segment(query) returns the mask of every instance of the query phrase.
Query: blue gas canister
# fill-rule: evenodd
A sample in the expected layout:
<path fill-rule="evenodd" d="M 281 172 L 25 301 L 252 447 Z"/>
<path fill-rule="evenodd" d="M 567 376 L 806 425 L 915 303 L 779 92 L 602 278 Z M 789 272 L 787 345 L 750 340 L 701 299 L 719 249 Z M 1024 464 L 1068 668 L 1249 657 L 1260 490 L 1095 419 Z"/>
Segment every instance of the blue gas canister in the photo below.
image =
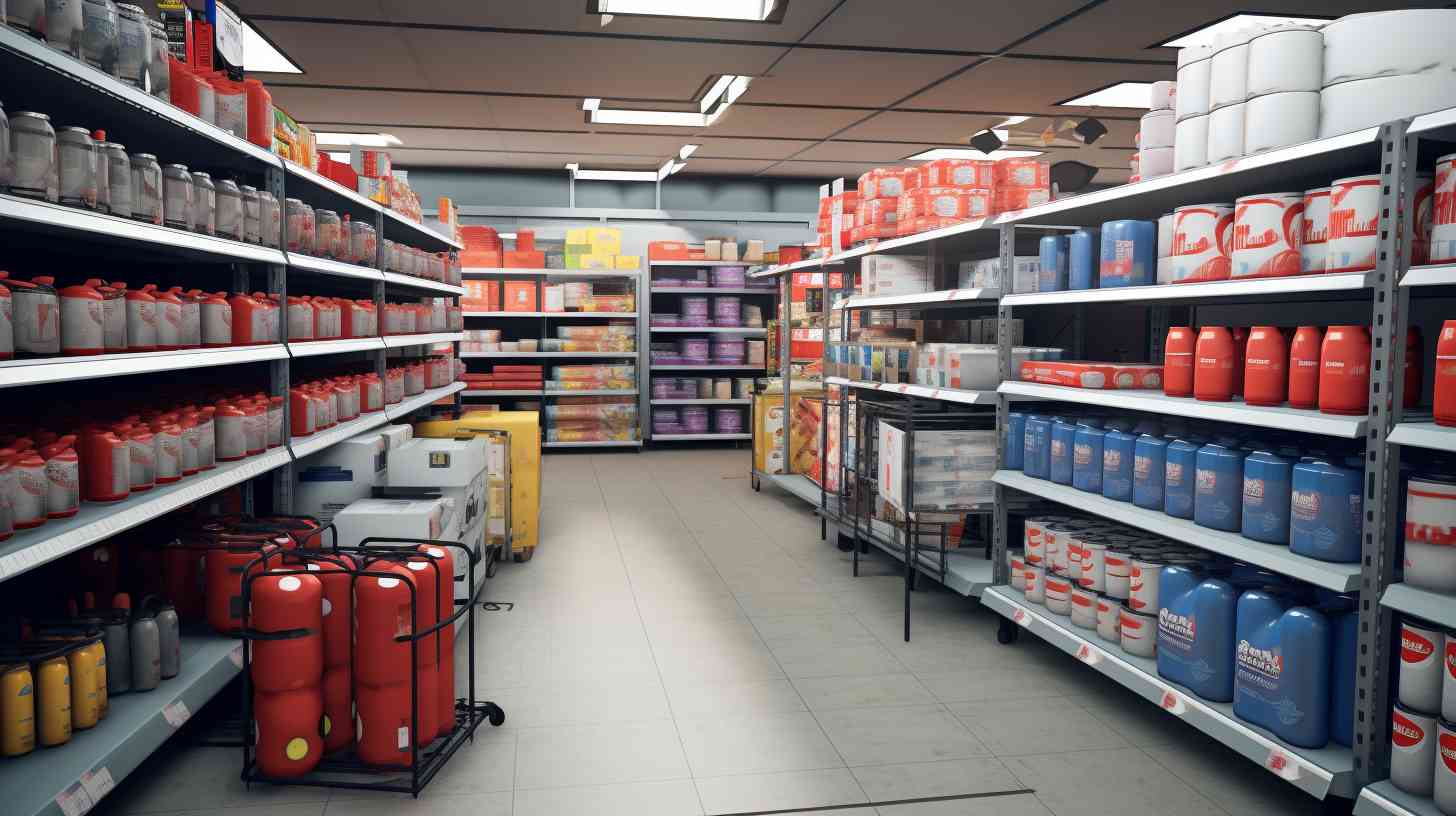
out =
<path fill-rule="evenodd" d="M 1106 432 L 1099 428 L 1079 426 L 1074 437 L 1072 486 L 1085 492 L 1100 493 L 1102 488 L 1102 470 L 1104 443 Z"/>
<path fill-rule="evenodd" d="M 1052 423 L 1050 441 L 1049 479 L 1057 484 L 1071 485 L 1073 480 L 1073 455 L 1074 437 L 1078 426 L 1068 420 L 1057 420 Z"/>
<path fill-rule="evenodd" d="M 1245 458 L 1244 466 L 1241 533 L 1246 537 L 1267 543 L 1284 544 L 1288 542 L 1290 515 L 1291 478 L 1294 461 L 1269 451 L 1256 451 Z"/>
<path fill-rule="evenodd" d="M 1336 465 L 1320 458 L 1293 465 L 1291 482 L 1291 518 L 1289 543 L 1291 552 L 1325 561 L 1349 563 L 1358 561 L 1360 557 L 1363 503 L 1361 489 L 1362 473 L 1358 468 Z"/>
<path fill-rule="evenodd" d="M 1178 438 L 1167 445 L 1165 456 L 1164 502 L 1164 513 L 1179 518 L 1192 518 L 1194 514 L 1194 488 L 1196 469 L 1196 456 L 1200 446 L 1195 442 Z"/>
<path fill-rule="evenodd" d="M 1153 221 L 1129 220 L 1104 222 L 1101 229 L 1100 246 L 1099 286 L 1103 288 L 1149 285 L 1155 283 L 1155 268 L 1157 244 L 1156 225 Z"/>
<path fill-rule="evenodd" d="M 1133 503 L 1139 507 L 1162 511 L 1164 506 L 1164 485 L 1166 461 L 1167 439 L 1145 433 L 1136 440 L 1134 447 Z"/>
<path fill-rule="evenodd" d="M 1068 289 L 1069 263 L 1069 238 L 1064 235 L 1048 235 L 1040 239 L 1039 250 L 1038 292 L 1062 291 Z"/>
<path fill-rule="evenodd" d="M 1243 471 L 1244 453 L 1224 439 L 1201 447 L 1196 456 L 1196 479 L 1194 519 L 1199 526 L 1228 531 L 1238 531 L 1241 523 L 1241 497 L 1243 485 Z"/>
<path fill-rule="evenodd" d="M 1083 290 L 1098 287 L 1100 255 L 1100 237 L 1097 229 L 1083 228 L 1072 233 L 1069 238 L 1069 288 L 1073 290 Z"/>
<path fill-rule="evenodd" d="M 1022 470 L 1025 457 L 1025 433 L 1026 413 L 1013 411 L 1008 413 L 1005 447 L 1005 456 L 1004 467 L 1011 470 Z"/>
<path fill-rule="evenodd" d="M 1159 576 L 1159 614 L 1157 644 L 1157 668 L 1160 676 L 1184 686 L 1200 697 L 1212 701 L 1227 702 L 1233 699 L 1235 629 L 1238 592 L 1229 582 L 1216 578 L 1205 578 L 1198 572 L 1186 566 L 1175 564 L 1164 567 Z"/>
<path fill-rule="evenodd" d="M 1121 430 L 1114 430 L 1107 433 L 1104 440 L 1102 486 L 1102 493 L 1105 497 L 1120 501 L 1131 501 L 1132 497 L 1136 438 L 1132 433 Z"/>
<path fill-rule="evenodd" d="M 1025 421 L 1023 471 L 1026 476 L 1043 479 L 1048 479 L 1050 446 L 1049 442 L 1051 422 L 1049 418 L 1039 415 L 1029 415 Z"/>
<path fill-rule="evenodd" d="M 1293 599 L 1279 593 L 1257 589 L 1244 592 L 1237 604 L 1237 634 L 1234 715 L 1269 730 L 1287 742 L 1300 747 L 1321 748 L 1329 741 L 1331 636 L 1329 622 L 1320 611 L 1293 604 Z"/>
<path fill-rule="evenodd" d="M 1357 671 L 1358 609 L 1356 599 L 1352 596 L 1320 590 L 1321 602 L 1318 607 L 1330 623 L 1331 641 L 1331 662 L 1329 671 L 1331 678 L 1329 722 L 1331 740 L 1347 747 L 1353 745 L 1355 690 Z"/>

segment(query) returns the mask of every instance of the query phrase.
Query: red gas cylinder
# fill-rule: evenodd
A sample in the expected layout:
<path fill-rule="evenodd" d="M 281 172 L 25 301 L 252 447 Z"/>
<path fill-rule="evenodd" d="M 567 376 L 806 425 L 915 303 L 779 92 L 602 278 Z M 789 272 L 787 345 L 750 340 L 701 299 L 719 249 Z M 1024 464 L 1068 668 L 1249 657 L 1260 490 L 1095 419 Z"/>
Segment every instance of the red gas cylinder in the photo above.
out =
<path fill-rule="evenodd" d="M 255 688 L 269 693 L 316 687 L 323 681 L 322 583 L 315 576 L 308 574 L 265 574 L 251 581 L 251 599 L 250 629 L 265 636 L 252 643 L 251 677 Z M 281 633 L 296 635 L 274 640 L 267 637 Z"/>
<path fill-rule="evenodd" d="M 1164 393 L 1169 396 L 1184 397 L 1193 396 L 1194 370 L 1194 354 L 1196 342 L 1196 335 L 1190 327 L 1174 326 L 1169 329 L 1165 343 L 1164 376 Z"/>
<path fill-rule="evenodd" d="M 266 331 L 267 323 L 268 305 L 246 293 L 239 293 L 231 296 L 228 301 L 231 308 L 232 326 L 232 342 L 237 345 L 262 344 L 268 342 L 269 336 Z"/>
<path fill-rule="evenodd" d="M 301 776 L 312 771 L 322 757 L 324 749 L 322 730 L 324 708 L 322 688 L 315 686 L 310 688 L 283 692 L 256 691 L 254 695 L 254 715 L 257 731 L 257 762 L 259 771 L 267 777 L 288 778 Z"/>
<path fill-rule="evenodd" d="M 345 664 L 338 666 L 325 668 L 323 680 L 324 714 L 323 728 L 325 753 L 332 753 L 349 747 L 354 741 L 354 717 L 352 681 L 349 665 Z"/>
<path fill-rule="evenodd" d="M 199 621 L 207 615 L 207 608 L 204 596 L 204 551 L 197 549 L 174 544 L 162 548 L 162 583 L 165 596 L 172 601 L 181 621 Z"/>
<path fill-rule="evenodd" d="M 183 478 L 194 475 L 200 472 L 201 443 L 199 425 L 199 416 L 196 410 L 184 410 L 178 413 L 178 425 L 181 430 L 181 442 L 180 447 L 182 471 Z"/>
<path fill-rule="evenodd" d="M 1236 353 L 1234 338 L 1228 327 L 1210 326 L 1200 330 L 1195 349 L 1194 396 L 1200 401 L 1230 401 L 1234 392 L 1234 368 Z"/>
<path fill-rule="evenodd" d="M 245 417 L 244 423 L 246 455 L 250 456 L 259 455 L 267 449 L 267 406 L 266 398 L 262 401 L 254 399 L 246 401 L 242 406 Z"/>
<path fill-rule="evenodd" d="M 103 298 L 102 315 L 104 347 L 107 353 L 118 353 L 127 351 L 127 325 L 125 291 L 105 282 L 98 278 L 86 279 L 84 286 L 94 288 Z"/>
<path fill-rule="evenodd" d="M 152 295 L 156 301 L 157 331 L 157 349 L 162 350 L 175 350 L 185 348 L 183 333 L 183 304 L 181 298 L 172 291 L 159 291 L 155 284 L 149 284 L 144 287 L 144 291 Z"/>
<path fill-rule="evenodd" d="M 114 502 L 126 499 L 130 495 L 131 483 L 130 464 L 132 459 L 128 440 L 124 440 L 109 428 L 91 427 L 82 432 L 79 454 L 82 464 L 82 496 L 85 501 L 96 502 Z"/>
<path fill-rule="evenodd" d="M 423 618 L 424 610 L 414 608 L 412 603 L 413 573 L 402 565 L 383 561 L 376 561 L 367 565 L 368 572 L 387 573 L 383 576 L 367 575 L 358 578 L 355 583 L 354 666 L 358 685 L 385 686 L 396 684 L 405 685 L 406 707 L 408 703 L 408 685 L 411 671 L 410 642 L 395 641 L 395 636 L 412 633 Z"/>
<path fill-rule="evenodd" d="M 331 554 L 310 560 L 309 569 L 315 572 L 323 587 L 322 619 L 324 651 L 324 665 L 329 668 L 343 667 L 347 670 L 352 652 L 353 590 L 351 573 L 354 568 L 355 561 L 349 554 Z M 317 539 L 309 539 L 307 546 L 317 549 L 325 545 Z"/>
<path fill-rule="evenodd" d="M 149 427 L 143 423 L 123 423 L 112 428 L 115 433 L 126 440 L 130 456 L 130 468 L 131 492 L 139 492 L 149 490 L 155 485 L 155 439 Z"/>
<path fill-rule="evenodd" d="M 438 670 L 438 683 L 436 712 L 437 736 L 443 736 L 452 731 L 455 723 L 455 693 L 453 659 L 455 635 L 455 626 L 451 624 L 442 628 L 438 634 L 440 642 Z M 453 566 L 454 554 L 451 549 L 430 545 L 421 545 L 418 550 L 436 560 L 439 566 L 439 573 L 442 578 L 449 577 L 444 584 L 445 590 L 439 594 L 437 620 L 447 620 L 454 612 Z"/>
<path fill-rule="evenodd" d="M 1433 403 L 1434 417 L 1436 424 L 1444 426 L 1456 426 L 1456 320 L 1449 320 L 1444 322 L 1437 344 L 1436 350 L 1433 395 Z"/>
<path fill-rule="evenodd" d="M 418 687 L 418 697 L 421 702 L 419 721 L 419 733 L 423 741 L 429 741 L 438 731 L 438 705 L 439 689 L 438 668 L 441 644 L 439 636 L 435 633 L 422 638 L 416 645 L 416 672 Z M 417 589 L 416 631 L 422 631 L 434 626 L 439 621 L 438 612 L 441 600 L 448 592 L 453 601 L 453 577 L 441 572 L 442 563 L 423 553 L 405 564 L 414 573 Z"/>
<path fill-rule="evenodd" d="M 41 526 L 47 519 L 46 503 L 48 492 L 48 485 L 45 469 L 45 461 L 28 441 L 19 444 L 24 445 L 12 460 L 12 466 L 18 488 L 12 495 L 13 527 L 18 530 L 28 529 Z"/>
<path fill-rule="evenodd" d="M 72 356 L 98 355 L 106 352 L 103 311 L 106 300 L 101 292 L 93 286 L 84 284 L 64 287 L 59 292 L 61 312 L 61 349 L 63 355 Z"/>
<path fill-rule="evenodd" d="M 232 307 L 224 293 L 199 293 L 202 345 L 207 348 L 233 346 L 233 324 Z"/>
<path fill-rule="evenodd" d="M 224 533 L 214 536 L 210 546 L 205 552 L 205 570 L 207 614 L 208 622 L 216 631 L 226 634 L 237 632 L 241 627 L 241 585 L 245 569 L 255 573 L 276 565 L 283 549 L 266 534 Z"/>
<path fill-rule="evenodd" d="M 149 423 L 155 439 L 155 459 L 156 465 L 155 480 L 158 485 L 174 483 L 182 479 L 182 432 L 174 415 L 169 414 L 155 418 Z"/>
<path fill-rule="evenodd" d="M 248 129 L 248 140 L 266 149 L 272 149 L 273 137 L 272 123 L 275 115 L 271 95 L 262 82 L 255 79 L 244 79 L 243 84 L 246 95 Z"/>
<path fill-rule="evenodd" d="M 1285 401 L 1288 378 L 1287 373 L 1288 349 L 1284 336 L 1276 326 L 1256 326 L 1251 327 L 1245 353 L 1244 399 L 1247 404 L 1258 406 L 1279 406 Z"/>
<path fill-rule="evenodd" d="M 357 715 L 356 752 L 363 762 L 374 765 L 409 765 L 414 739 L 410 684 L 406 681 L 384 686 L 368 685 L 361 682 L 357 685 Z"/>
<path fill-rule="evenodd" d="M 315 418 L 313 412 L 313 405 L 306 391 L 301 388 L 290 388 L 289 393 L 290 433 L 294 437 L 301 437 L 311 435 L 315 430 Z"/>
<path fill-rule="evenodd" d="M 1424 347 L 1423 338 L 1419 327 L 1410 326 L 1406 335 L 1403 395 L 1403 408 L 1413 409 L 1419 406 L 1422 393 L 1424 370 Z"/>
<path fill-rule="evenodd" d="M 200 306 L 202 298 L 194 290 L 184 293 L 180 286 L 175 286 L 166 291 L 170 296 L 176 298 L 180 304 L 181 326 L 180 330 L 181 346 L 185 348 L 201 348 L 201 337 Z"/>
<path fill-rule="evenodd" d="M 217 403 L 214 419 L 215 425 L 216 459 L 221 462 L 241 460 L 247 456 L 246 412 L 236 404 L 231 402 Z"/>
<path fill-rule="evenodd" d="M 1328 327 L 1321 347 L 1319 394 L 1320 412 L 1347 415 L 1361 415 L 1368 412 L 1371 341 L 1365 326 L 1337 325 Z"/>
<path fill-rule="evenodd" d="M 1246 355 L 1246 349 L 1249 333 L 1247 327 L 1231 327 L 1230 332 L 1234 341 L 1235 360 L 1233 372 L 1233 394 L 1240 397 L 1243 393 L 1244 370 Z"/>
<path fill-rule="evenodd" d="M 1288 400 L 1291 407 L 1311 410 L 1317 406 L 1320 386 L 1320 358 L 1323 341 L 1322 329 L 1314 326 L 1302 326 L 1297 329 L 1291 342 L 1288 370 Z"/>
<path fill-rule="evenodd" d="M 131 352 L 155 351 L 157 347 L 158 328 L 157 321 L 157 305 L 155 297 L 145 290 L 128 290 L 125 295 L 127 316 L 127 350 Z M 112 287 L 123 288 L 127 285 L 123 282 L 114 282 Z"/>
<path fill-rule="evenodd" d="M 48 484 L 47 505 L 47 516 L 51 519 L 68 518 L 78 513 L 80 502 L 80 470 L 78 454 L 75 449 L 76 435 L 65 435 L 41 448 L 40 453 L 46 462 L 45 467 Z"/>

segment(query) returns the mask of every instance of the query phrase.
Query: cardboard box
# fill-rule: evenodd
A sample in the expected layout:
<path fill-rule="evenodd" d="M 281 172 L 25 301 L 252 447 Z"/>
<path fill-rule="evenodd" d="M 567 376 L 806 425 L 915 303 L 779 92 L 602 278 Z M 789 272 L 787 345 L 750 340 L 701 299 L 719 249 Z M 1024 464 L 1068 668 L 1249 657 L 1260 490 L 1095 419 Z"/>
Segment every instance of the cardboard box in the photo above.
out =
<path fill-rule="evenodd" d="M 1020 363 L 1019 376 L 1022 381 L 1095 389 L 1149 389 L 1162 388 L 1162 365 L 1109 363 L 1073 361 L 1048 361 L 1026 360 Z"/>
<path fill-rule="evenodd" d="M 542 285 L 542 312 L 565 312 L 565 288 L 563 284 L 548 284 Z"/>
<path fill-rule="evenodd" d="M 532 281 L 508 281 L 503 281 L 503 310 L 509 312 L 529 312 L 540 311 L 537 306 L 537 296 L 536 283 Z"/>
<path fill-rule="evenodd" d="M 744 242 L 741 254 L 741 259 L 746 262 L 753 263 L 760 263 L 765 261 L 764 241 L 755 239 Z"/>
<path fill-rule="evenodd" d="M 485 439 L 462 439 L 415 439 L 393 451 L 388 462 L 388 483 L 390 488 L 436 488 L 454 509 L 439 538 L 461 542 L 483 557 L 486 502 L 485 492 L 487 453 Z M 456 559 L 456 576 L 467 575 L 467 566 L 463 559 Z M 468 597 L 469 588 L 457 585 L 457 598 Z M 477 570 L 477 579 L 484 580 L 483 570 Z"/>
<path fill-rule="evenodd" d="M 339 547 L 356 547 L 362 540 L 372 537 L 388 537 L 422 539 L 440 539 L 450 520 L 451 511 L 445 499 L 437 497 L 424 499 L 386 499 L 366 498 L 358 500 L 341 509 L 334 517 L 333 522 L 337 531 Z"/>
<path fill-rule="evenodd" d="M 754 396 L 754 467 L 764 473 L 804 473 L 814 459 L 815 441 L 819 427 L 819 415 L 812 405 L 806 407 L 802 404 L 805 399 L 817 399 L 822 406 L 823 391 L 795 392 L 790 395 L 789 406 L 792 421 L 786 421 L 783 394 L 762 394 Z M 783 441 L 785 434 L 789 435 L 789 461 L 785 462 L 783 454 Z"/>
<path fill-rule="evenodd" d="M 545 253 L 538 251 L 529 251 L 509 250 L 504 252 L 504 267 L 509 268 L 537 269 L 545 268 Z"/>
<path fill-rule="evenodd" d="M 721 244 L 721 260 L 726 261 L 734 261 L 739 260 L 738 253 L 739 248 L 737 242 L 728 241 Z"/>
<path fill-rule="evenodd" d="M 621 254 L 622 242 L 622 232 L 619 228 L 594 227 L 586 229 L 586 243 L 590 245 L 592 254 L 613 255 Z"/>
<path fill-rule="evenodd" d="M 641 268 L 641 256 L 617 255 L 615 259 L 615 268 L 618 270 L 636 270 Z"/>
<path fill-rule="evenodd" d="M 615 268 L 615 260 L 616 256 L 612 255 L 592 253 L 579 256 L 577 268 L 584 270 L 611 270 Z"/>
<path fill-rule="evenodd" d="M 706 260 L 722 260 L 722 241 L 718 239 L 706 239 L 704 242 L 704 253 L 703 258 Z"/>
<path fill-rule="evenodd" d="M 382 179 L 391 177 L 392 164 L 391 155 L 387 151 L 365 148 L 357 144 L 350 147 L 351 167 L 359 176 L 371 178 Z"/>

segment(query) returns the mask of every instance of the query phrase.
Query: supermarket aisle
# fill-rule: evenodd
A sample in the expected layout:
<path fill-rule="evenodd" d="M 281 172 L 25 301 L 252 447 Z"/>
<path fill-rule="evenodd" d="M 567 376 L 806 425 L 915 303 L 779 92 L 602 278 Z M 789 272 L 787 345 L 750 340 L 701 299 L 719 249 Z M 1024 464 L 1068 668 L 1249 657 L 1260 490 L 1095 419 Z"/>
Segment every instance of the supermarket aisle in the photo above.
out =
<path fill-rule="evenodd" d="M 181 812 L 257 816 L 368 816 L 401 813 L 447 816 L 691 816 L 882 804 L 820 812 L 853 816 L 1055 816 L 1317 813 L 1316 803 L 1033 637 L 1008 648 L 995 643 L 996 615 L 950 593 L 929 590 L 916 596 L 915 640 L 900 641 L 901 578 L 889 561 L 873 560 L 864 576 L 852 579 L 844 556 L 818 538 L 818 525 L 802 503 L 766 485 L 759 495 L 748 486 L 745 451 L 659 451 L 637 454 L 548 456 L 545 464 L 544 540 L 533 563 L 503 566 L 489 593 L 516 606 L 509 612 L 489 613 L 477 643 L 482 694 L 507 708 L 507 728 L 482 730 L 475 746 L 461 752 L 421 799 L 308 789 L 241 789 L 233 749 L 172 750 L 152 759 L 107 802 L 106 814 Z"/>

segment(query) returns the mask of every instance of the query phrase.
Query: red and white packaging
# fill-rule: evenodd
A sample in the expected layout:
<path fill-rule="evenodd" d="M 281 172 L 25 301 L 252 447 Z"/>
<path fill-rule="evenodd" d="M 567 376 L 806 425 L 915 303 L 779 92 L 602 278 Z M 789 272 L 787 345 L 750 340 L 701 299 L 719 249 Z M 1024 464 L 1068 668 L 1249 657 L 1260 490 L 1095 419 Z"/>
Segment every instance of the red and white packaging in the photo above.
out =
<path fill-rule="evenodd" d="M 224 347 L 233 345 L 232 307 L 224 292 L 201 294 L 200 313 L 202 344 L 206 348 Z"/>
<path fill-rule="evenodd" d="M 1390 762 L 1390 781 L 1400 790 L 1417 796 L 1428 797 L 1433 793 L 1436 749 L 1436 717 L 1397 704 L 1393 707 L 1391 728 L 1392 748 Z"/>
<path fill-rule="evenodd" d="M 131 492 L 143 492 L 152 488 L 155 484 L 155 440 L 149 426 L 144 423 L 138 422 L 119 425 L 113 429 L 118 437 L 124 438 L 129 453 L 130 481 Z"/>
<path fill-rule="evenodd" d="M 1434 194 L 1435 184 L 1434 175 L 1418 172 L 1415 181 L 1413 232 L 1411 251 L 1411 264 L 1416 265 L 1424 265 L 1430 263 L 1430 256 L 1434 218 Z"/>
<path fill-rule="evenodd" d="M 1430 263 L 1444 263 L 1456 260 L 1456 154 L 1448 154 L 1437 159 L 1434 176 L 1430 259 Z"/>
<path fill-rule="evenodd" d="M 261 301 L 246 293 L 238 293 L 227 299 L 231 307 L 232 325 L 231 334 L 232 342 L 237 345 L 248 345 L 263 344 L 276 335 L 269 335 L 267 331 L 269 306 L 266 301 Z"/>
<path fill-rule="evenodd" d="M 904 194 L 909 187 L 906 176 L 916 176 L 916 169 L 898 168 L 876 168 L 859 177 L 857 185 L 858 193 L 862 200 L 899 197 Z"/>
<path fill-rule="evenodd" d="M 177 298 L 181 306 L 181 314 L 180 337 L 182 348 L 201 348 L 200 305 L 201 299 L 196 292 L 183 292 L 180 287 L 173 287 L 167 291 Z"/>
<path fill-rule="evenodd" d="M 283 396 L 272 396 L 268 398 L 267 413 L 267 448 L 273 448 L 280 447 L 283 442 L 283 431 L 285 407 Z"/>
<path fill-rule="evenodd" d="M 1232 246 L 1230 256 L 1230 277 L 1235 279 L 1289 276 L 1299 275 L 1302 271 L 1300 248 L 1303 230 L 1304 194 L 1300 192 L 1264 194 L 1242 197 L 1235 202 Z"/>
<path fill-rule="evenodd" d="M 313 340 L 316 320 L 314 307 L 310 301 L 304 298 L 295 296 L 289 296 L 287 310 L 288 340 L 293 341 Z"/>
<path fill-rule="evenodd" d="M 212 406 L 204 406 L 198 412 L 199 452 L 199 468 L 204 471 L 214 469 L 217 461 L 216 454 L 216 408 Z"/>
<path fill-rule="evenodd" d="M 180 426 L 174 421 L 159 417 L 150 423 L 154 438 L 156 467 L 155 480 L 158 485 L 173 483 L 180 481 L 183 475 L 182 466 L 182 432 Z"/>
<path fill-rule="evenodd" d="M 1163 366 L 1152 364 L 1135 364 L 1070 361 L 1022 361 L 1020 368 L 1021 381 L 1095 389 L 1154 389 L 1163 387 Z"/>
<path fill-rule="evenodd" d="M 54 287 L 54 278 L 47 276 L 38 276 L 29 281 L 11 281 L 13 312 L 13 344 L 16 352 L 33 356 L 46 356 L 58 354 L 60 350 L 60 308 L 59 297 Z"/>
<path fill-rule="evenodd" d="M 1380 175 L 1365 175 L 1336 180 L 1331 186 L 1328 253 L 1326 273 L 1366 272 L 1375 269 L 1378 238 L 1377 231 L 1379 217 Z"/>
<path fill-rule="evenodd" d="M 997 213 L 1014 211 L 1042 205 L 1048 203 L 1050 199 L 1049 189 L 1014 186 L 1007 187 L 998 185 L 994 188 L 993 197 L 993 211 Z"/>
<path fill-rule="evenodd" d="M 382 410 L 384 406 L 384 385 L 378 375 L 371 373 L 362 378 L 361 387 L 361 413 L 372 413 Z"/>
<path fill-rule="evenodd" d="M 80 504 L 80 467 L 78 454 L 74 448 L 76 435 L 64 435 L 41 448 L 40 452 L 45 461 L 45 470 L 48 488 L 46 503 L 48 519 L 68 518 L 77 514 Z"/>
<path fill-rule="evenodd" d="M 1397 697 L 1403 706 L 1423 712 L 1437 712 L 1441 710 L 1445 647 L 1445 636 L 1439 627 L 1404 616 L 1400 624 L 1400 657 L 1397 682 Z"/>
<path fill-rule="evenodd" d="M 156 299 L 149 291 L 143 290 L 128 290 L 126 294 L 127 327 L 128 351 L 135 352 L 155 351 L 157 346 L 158 328 Z"/>
<path fill-rule="evenodd" d="M 177 350 L 185 347 L 182 335 L 183 325 L 183 304 L 181 298 L 170 291 L 161 291 L 153 284 L 149 284 L 143 288 L 156 299 L 157 332 L 157 350 Z"/>
<path fill-rule="evenodd" d="M 997 190 L 1013 188 L 1019 188 L 1046 192 L 1050 191 L 1050 165 L 1046 161 L 1029 158 L 1007 158 L 995 162 L 993 173 L 994 186 Z"/>
<path fill-rule="evenodd" d="M 178 426 L 181 430 L 181 443 L 180 448 L 182 473 L 184 477 L 195 475 L 201 470 L 200 463 L 200 450 L 201 444 L 199 434 L 197 412 L 184 410 L 179 413 Z"/>
<path fill-rule="evenodd" d="M 1302 274 L 1316 274 L 1325 272 L 1327 263 L 1327 247 L 1329 236 L 1330 188 L 1325 187 L 1306 191 L 1304 195 L 1304 210 L 1302 216 L 1302 225 L 1300 249 Z"/>
<path fill-rule="evenodd" d="M 0 360 L 14 359 L 13 304 L 10 289 L 4 285 L 5 279 L 9 277 L 7 272 L 0 271 Z M 0 463 L 0 467 L 5 467 L 4 463 Z"/>
<path fill-rule="evenodd" d="M 405 394 L 405 373 L 402 367 L 396 366 L 387 369 L 386 373 L 384 393 L 386 406 L 396 404 L 402 401 Z"/>
<path fill-rule="evenodd" d="M 1407 483 L 1404 540 L 1404 581 L 1412 586 L 1444 594 L 1456 593 L 1456 484 L 1430 477 L 1414 477 Z"/>
<path fill-rule="evenodd" d="M 1231 275 L 1230 254 L 1235 207 L 1225 204 L 1203 204 L 1180 207 L 1174 211 L 1170 273 L 1171 283 L 1186 283 L 1225 280 Z"/>
<path fill-rule="evenodd" d="M 246 415 L 244 411 L 233 402 L 224 402 L 217 405 L 214 417 L 215 423 L 216 460 L 220 462 L 237 461 L 247 457 Z"/>
<path fill-rule="evenodd" d="M 907 199 L 913 202 L 914 217 L 922 217 L 963 220 L 987 217 L 990 211 L 992 192 L 988 189 L 970 189 L 951 187 L 926 187 L 908 195 Z"/>
<path fill-rule="evenodd" d="M 104 311 L 105 299 L 99 290 L 88 284 L 63 287 L 59 292 L 61 312 L 60 321 L 62 354 L 69 356 L 99 355 L 105 353 Z"/>
<path fill-rule="evenodd" d="M 988 191 L 994 187 L 995 162 L 987 160 L 961 159 L 939 159 L 927 163 L 920 168 L 922 188 L 960 187 Z"/>

